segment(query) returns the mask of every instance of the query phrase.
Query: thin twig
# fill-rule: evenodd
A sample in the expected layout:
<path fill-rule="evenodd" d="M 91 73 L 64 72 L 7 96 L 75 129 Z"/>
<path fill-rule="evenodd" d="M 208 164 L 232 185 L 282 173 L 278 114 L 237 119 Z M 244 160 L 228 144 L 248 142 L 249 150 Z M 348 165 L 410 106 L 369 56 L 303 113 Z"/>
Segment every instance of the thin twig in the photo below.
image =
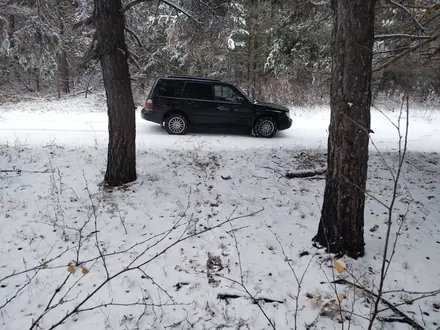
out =
<path fill-rule="evenodd" d="M 151 257 L 145 261 L 137 265 L 132 265 L 128 267 L 125 267 L 121 270 L 110 276 L 104 281 L 100 284 L 81 301 L 70 311 L 69 311 L 55 323 L 48 330 L 53 330 L 62 324 L 73 315 L 81 311 L 88 310 L 90 309 L 80 309 L 86 303 L 93 297 L 106 285 L 111 281 L 121 275 L 132 270 L 139 269 L 144 266 L 150 263 L 166 253 L 171 249 L 182 242 L 194 237 L 200 235 L 218 228 L 237 219 L 254 216 L 263 211 L 265 209 L 263 208 L 259 210 L 245 215 L 239 216 L 232 218 L 230 215 L 225 221 L 221 222 L 216 225 L 194 233 L 193 234 L 189 234 L 177 240 L 170 244 L 158 253 Z M 34 329 L 33 326 L 30 330 Z M 136 259 L 140 258 L 138 256 Z"/>
<path fill-rule="evenodd" d="M 154 285 L 161 291 L 167 295 L 170 300 L 174 303 L 175 302 L 173 297 L 161 286 L 156 282 L 155 283 L 154 279 L 150 276 L 143 270 L 139 268 L 139 270 L 145 277 L 146 278 L 150 280 L 153 284 Z"/>
<path fill-rule="evenodd" d="M 4 308 L 15 299 L 19 296 L 20 292 L 22 292 L 25 288 L 31 284 L 33 280 L 37 275 L 41 269 L 36 269 L 35 273 L 30 277 L 26 276 L 28 277 L 28 279 L 25 284 L 24 284 L 17 290 L 13 296 L 7 299 L 6 300 L 0 307 L 0 311 Z"/>
<path fill-rule="evenodd" d="M 130 34 L 137 43 L 140 48 L 143 48 L 143 45 L 140 39 L 135 32 L 130 29 L 129 28 L 125 26 L 125 30 Z"/>
<path fill-rule="evenodd" d="M 92 195 L 89 188 L 87 179 L 83 170 L 83 175 L 85 182 L 86 187 L 85 188 L 92 207 L 92 213 L 94 218 L 95 236 L 95 245 L 98 251 L 100 256 L 103 263 L 103 267 L 104 267 L 106 273 L 107 279 L 110 277 L 109 271 L 107 265 L 106 260 L 100 247 L 98 236 L 98 224 L 97 207 L 94 202 L 93 199 Z"/>
<path fill-rule="evenodd" d="M 381 301 L 383 288 L 385 283 L 385 279 L 387 275 L 391 262 L 391 260 L 394 255 L 396 248 L 398 235 L 396 235 L 396 239 L 392 248 L 392 252 L 390 257 L 388 257 L 388 252 L 389 248 L 393 214 L 395 201 L 396 201 L 399 181 L 402 171 L 407 150 L 409 127 L 409 91 L 407 90 L 402 103 L 401 111 L 399 117 L 398 131 L 399 137 L 399 161 L 397 171 L 394 179 L 393 192 L 391 201 L 388 210 L 388 220 L 383 253 L 379 286 L 377 296 L 369 325 L 368 330 L 372 329 L 375 320 L 378 314 L 380 301 Z M 400 128 L 400 120 L 402 116 L 402 111 L 405 98 L 406 100 L 406 129 L 403 142 L 403 150 L 402 147 L 402 136 Z M 400 231 L 401 226 L 399 228 Z"/>
<path fill-rule="evenodd" d="M 232 282 L 239 283 L 241 287 L 245 290 L 246 294 L 251 298 L 258 307 L 271 326 L 273 330 L 277 330 L 273 322 L 268 316 L 258 301 L 249 291 L 245 285 L 244 281 L 241 256 L 239 246 L 238 248 L 238 243 L 233 226 L 230 224 L 231 228 L 231 232 L 234 240 L 238 259 L 240 274 L 240 282 L 236 281 Z"/>
<path fill-rule="evenodd" d="M 415 329 L 420 330 L 424 330 L 424 328 L 422 327 L 416 322 L 401 311 L 391 303 L 387 300 L 382 297 L 379 297 L 378 294 L 377 294 L 366 288 L 356 284 L 344 279 L 339 279 L 337 280 L 332 283 L 337 284 L 349 285 L 357 288 L 363 291 L 372 297 L 376 298 L 376 300 L 379 300 L 389 307 L 390 309 L 400 317 L 406 320 L 404 322 L 410 325 Z"/>
<path fill-rule="evenodd" d="M 296 273 L 296 272 L 291 263 L 291 261 L 288 257 L 281 242 L 279 238 L 273 231 L 271 228 L 267 227 L 272 233 L 275 237 L 278 242 L 285 260 L 286 261 L 294 276 L 297 283 L 297 290 L 295 298 L 294 324 L 294 329 L 297 330 L 298 328 L 298 322 L 299 298 L 301 290 L 301 288 L 305 275 L 307 272 L 309 268 L 314 257 L 314 255 L 312 255 L 307 265 L 300 278 L 299 279 Z"/>

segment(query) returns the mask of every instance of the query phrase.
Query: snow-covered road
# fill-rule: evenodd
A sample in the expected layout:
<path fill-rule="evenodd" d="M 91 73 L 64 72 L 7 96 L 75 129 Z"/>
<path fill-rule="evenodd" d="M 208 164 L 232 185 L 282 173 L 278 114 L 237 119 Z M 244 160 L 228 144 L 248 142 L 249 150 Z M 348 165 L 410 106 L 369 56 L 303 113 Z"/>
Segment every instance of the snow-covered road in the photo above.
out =
<path fill-rule="evenodd" d="M 35 145 L 58 144 L 74 144 L 78 146 L 88 146 L 96 144 L 105 145 L 108 137 L 107 126 L 108 124 L 104 101 L 79 99 L 73 101 L 69 100 L 53 101 L 49 102 L 21 103 L 14 105 L 0 106 L 0 141 L 15 141 L 22 143 Z M 208 129 L 191 132 L 185 136 L 170 136 L 156 124 L 150 123 L 140 118 L 140 108 L 137 109 L 136 117 L 137 121 L 137 144 L 139 149 L 174 148 L 192 148 L 200 146 L 209 150 L 228 149 L 242 149 L 267 147 L 272 148 L 285 147 L 297 149 L 325 149 L 327 142 L 327 132 L 329 121 L 329 108 L 322 107 L 309 109 L 303 108 L 292 108 L 293 127 L 289 130 L 280 132 L 272 139 L 260 139 L 237 132 L 212 131 Z M 409 149 L 423 151 L 440 151 L 440 113 L 432 110 L 412 110 L 410 121 Z M 377 147 L 382 150 L 396 150 L 398 141 L 398 135 L 396 130 L 387 118 L 376 110 L 372 110 L 372 138 Z M 388 112 L 387 115 L 396 125 L 398 121 L 398 112 Z"/>

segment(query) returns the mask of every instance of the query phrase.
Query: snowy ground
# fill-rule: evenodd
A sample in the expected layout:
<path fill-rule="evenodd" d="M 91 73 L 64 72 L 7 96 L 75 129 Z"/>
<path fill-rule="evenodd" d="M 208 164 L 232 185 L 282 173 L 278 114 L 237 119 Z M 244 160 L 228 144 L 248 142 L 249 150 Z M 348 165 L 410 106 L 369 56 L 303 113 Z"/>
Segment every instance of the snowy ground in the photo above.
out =
<path fill-rule="evenodd" d="M 329 109 L 293 109 L 294 127 L 272 139 L 258 139 L 238 133 L 198 132 L 179 137 L 171 136 L 157 126 L 137 119 L 138 178 L 136 183 L 111 191 L 101 188 L 106 156 L 107 122 L 103 97 L 95 96 L 86 100 L 80 98 L 57 101 L 36 101 L 0 105 L 0 229 L 0 329 L 49 329 L 72 313 L 58 329 L 273 329 L 263 313 L 279 329 L 339 329 L 366 329 L 372 301 L 362 290 L 340 285 L 335 288 L 329 281 L 341 277 L 373 290 L 377 287 L 386 226 L 386 209 L 377 200 L 389 203 L 393 184 L 388 167 L 397 165 L 397 134 L 387 119 L 375 110 L 372 114 L 373 139 L 380 153 L 372 146 L 368 186 L 370 195 L 366 207 L 366 256 L 358 261 L 343 258 L 347 270 L 339 273 L 329 266 L 327 254 L 312 247 L 311 240 L 317 229 L 324 182 L 321 177 L 310 179 L 287 179 L 279 173 L 324 166 Z M 440 294 L 413 301 L 422 295 L 415 293 L 440 290 L 440 159 L 440 111 L 412 110 L 410 122 L 409 151 L 395 207 L 395 221 L 408 210 L 385 286 L 385 298 L 426 329 L 440 328 Z M 347 297 L 341 303 L 346 320 L 340 325 L 335 301 L 340 293 Z M 375 329 L 410 329 L 403 323 L 378 323 Z M 388 117 L 396 122 L 399 113 L 385 110 Z M 379 316 L 388 317 L 394 313 L 387 309 Z M 228 219 L 234 220 L 205 233 Z M 302 283 L 299 292 L 295 274 Z M 78 307 L 92 293 L 91 297 Z"/>

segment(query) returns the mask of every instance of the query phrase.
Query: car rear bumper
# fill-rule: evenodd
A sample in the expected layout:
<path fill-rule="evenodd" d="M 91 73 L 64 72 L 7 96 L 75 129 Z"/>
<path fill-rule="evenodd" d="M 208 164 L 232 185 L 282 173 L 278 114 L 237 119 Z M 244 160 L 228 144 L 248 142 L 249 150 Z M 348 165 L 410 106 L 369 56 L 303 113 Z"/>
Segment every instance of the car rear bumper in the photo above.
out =
<path fill-rule="evenodd" d="M 284 130 L 289 129 L 292 125 L 292 120 L 291 118 L 287 118 L 287 119 L 280 120 L 278 124 L 278 130 Z"/>
<path fill-rule="evenodd" d="M 155 112 L 151 110 L 148 110 L 144 108 L 141 111 L 141 118 L 148 121 L 160 124 L 162 125 L 163 121 L 162 115 L 159 113 Z"/>

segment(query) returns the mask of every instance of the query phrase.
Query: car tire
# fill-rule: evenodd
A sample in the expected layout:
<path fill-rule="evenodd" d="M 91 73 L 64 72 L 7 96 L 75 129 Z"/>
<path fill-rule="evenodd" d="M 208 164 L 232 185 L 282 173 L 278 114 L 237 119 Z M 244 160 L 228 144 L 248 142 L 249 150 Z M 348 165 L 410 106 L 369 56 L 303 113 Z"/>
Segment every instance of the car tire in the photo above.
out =
<path fill-rule="evenodd" d="M 176 113 L 177 114 L 172 114 L 167 117 L 165 121 L 165 128 L 168 133 L 172 135 L 185 135 L 189 127 L 189 125 L 188 121 L 184 115 Z"/>
<path fill-rule="evenodd" d="M 254 133 L 257 137 L 270 138 L 274 136 L 277 131 L 277 123 L 272 117 L 266 116 L 264 117 L 260 117 L 255 121 L 253 129 Z"/>

